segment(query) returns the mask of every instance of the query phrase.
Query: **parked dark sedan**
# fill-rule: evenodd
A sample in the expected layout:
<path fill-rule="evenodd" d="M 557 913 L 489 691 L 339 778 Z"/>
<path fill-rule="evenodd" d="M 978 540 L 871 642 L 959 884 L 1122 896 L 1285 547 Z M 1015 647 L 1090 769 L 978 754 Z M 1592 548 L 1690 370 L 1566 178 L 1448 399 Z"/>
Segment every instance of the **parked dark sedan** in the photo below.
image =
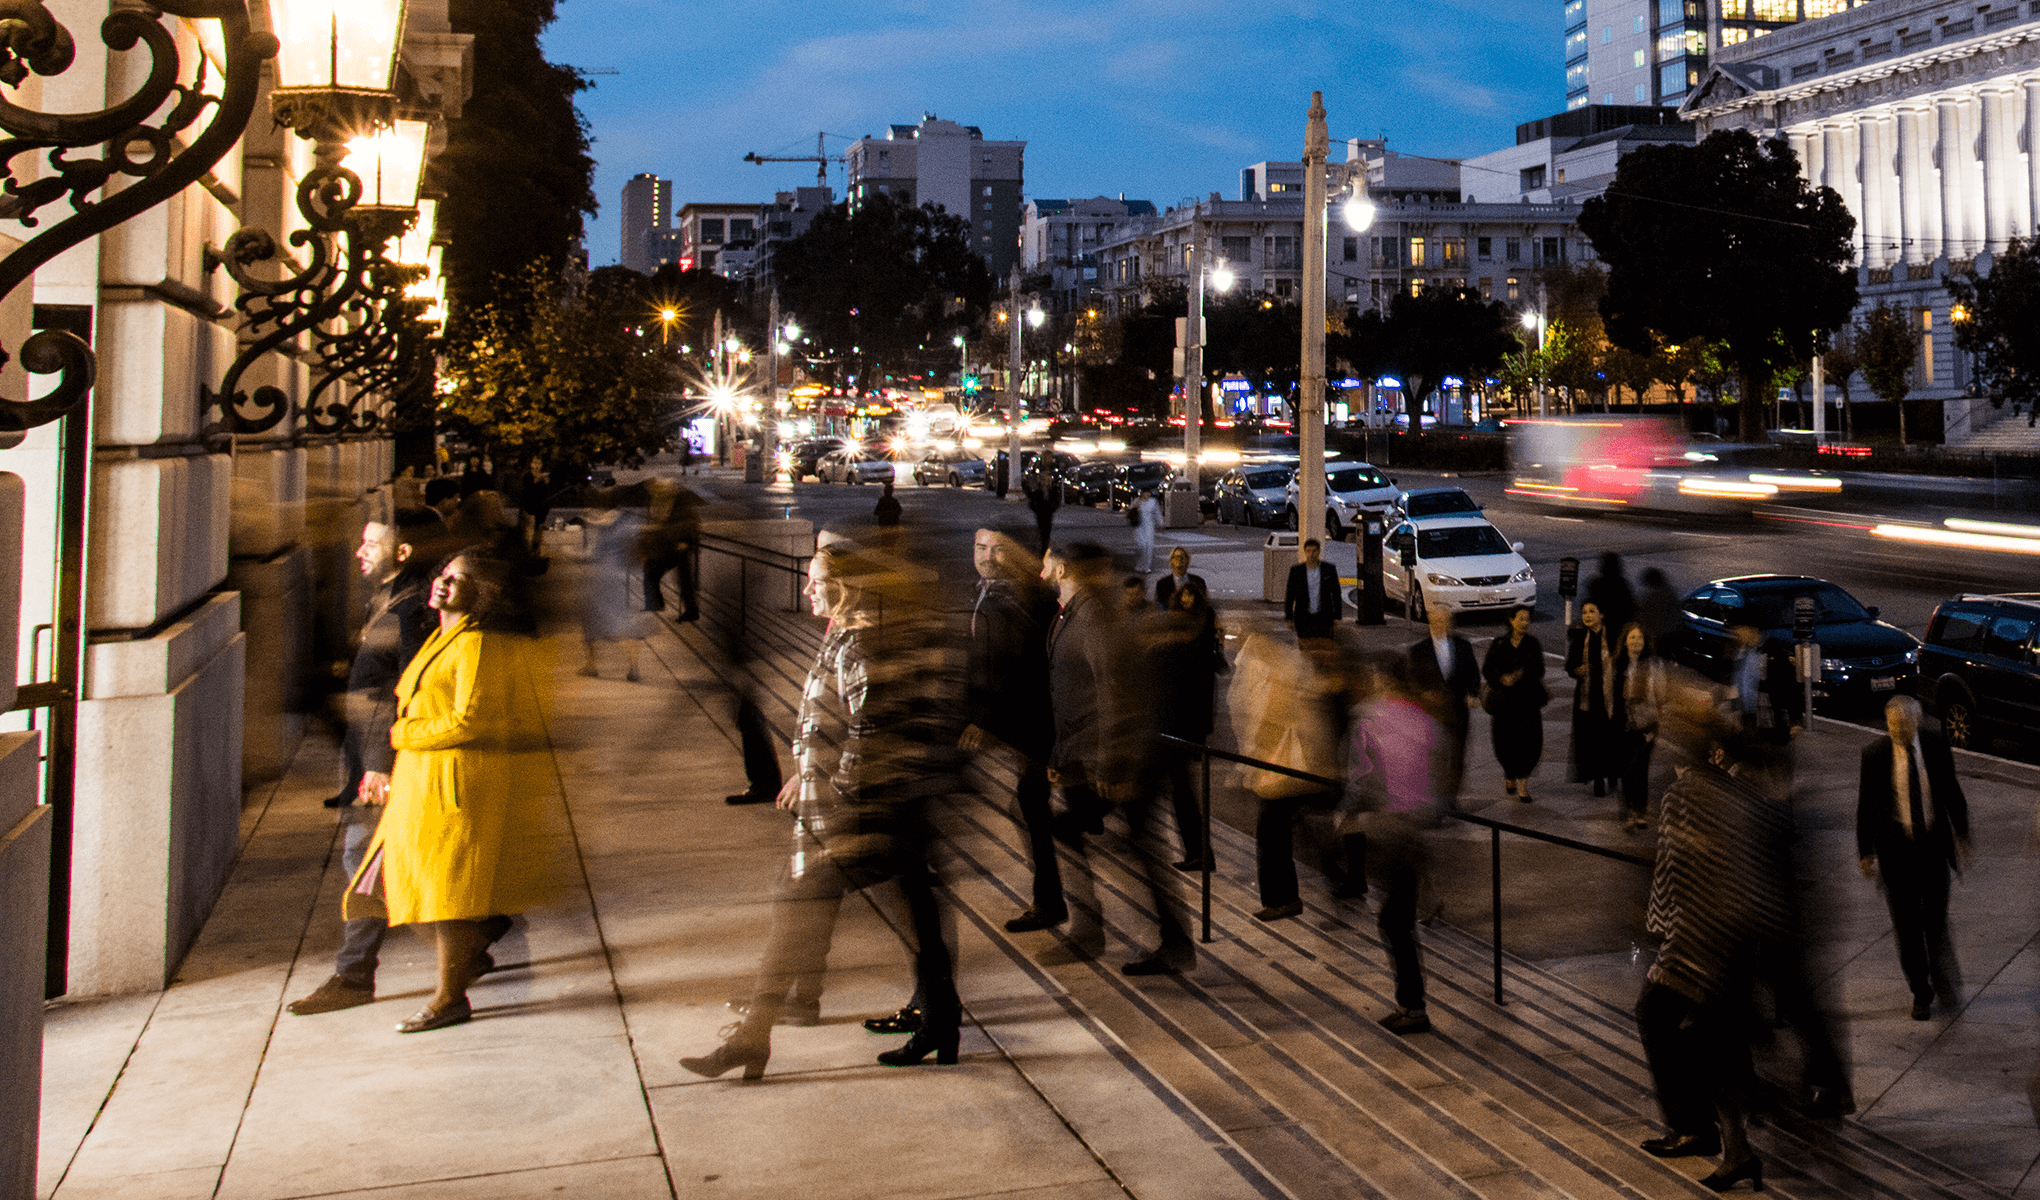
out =
<path fill-rule="evenodd" d="M 1174 473 L 1167 463 L 1156 461 L 1141 461 L 1119 465 L 1113 472 L 1110 485 L 1110 505 L 1116 511 L 1133 503 L 1142 495 L 1151 492 L 1159 494 L 1168 487 Z"/>
<path fill-rule="evenodd" d="M 1776 661 L 1790 663 L 1796 598 L 1804 594 L 1815 599 L 1813 637 L 1823 656 L 1822 677 L 1815 685 L 1815 695 L 1839 700 L 1868 700 L 1911 689 L 1916 673 L 1921 643 L 1901 629 L 1877 620 L 1878 609 L 1864 607 L 1838 585 L 1811 577 L 1760 575 L 1715 580 L 1696 589 L 1684 600 L 1684 626 L 1671 635 L 1671 656 L 1712 678 L 1726 682 L 1734 660 L 1733 628 L 1747 625 L 1762 632 L 1767 653 Z"/>
<path fill-rule="evenodd" d="M 1448 486 L 1407 490 L 1399 495 L 1389 511 L 1385 525 L 1390 527 L 1403 521 L 1423 517 L 1453 514 L 1479 514 L 1483 507 L 1461 488 Z"/>
<path fill-rule="evenodd" d="M 2036 664 L 2036 634 L 2040 634 L 2040 592 L 1996 595 L 1963 595 L 1940 605 L 1932 618 L 1920 654 L 1921 691 L 1930 710 L 1939 718 L 1949 743 L 1958 747 L 1985 748 L 1993 736 L 2015 736 L 2040 730 L 2040 664 Z"/>
<path fill-rule="evenodd" d="M 793 477 L 796 482 L 810 475 L 819 477 L 819 463 L 822 458 L 832 452 L 843 448 L 846 443 L 843 438 L 827 436 L 808 437 L 795 445 L 790 455 Z"/>
<path fill-rule="evenodd" d="M 1095 504 L 1109 501 L 1113 476 L 1116 469 L 1114 463 L 1102 461 L 1079 462 L 1057 473 L 1062 485 L 1064 504 Z"/>

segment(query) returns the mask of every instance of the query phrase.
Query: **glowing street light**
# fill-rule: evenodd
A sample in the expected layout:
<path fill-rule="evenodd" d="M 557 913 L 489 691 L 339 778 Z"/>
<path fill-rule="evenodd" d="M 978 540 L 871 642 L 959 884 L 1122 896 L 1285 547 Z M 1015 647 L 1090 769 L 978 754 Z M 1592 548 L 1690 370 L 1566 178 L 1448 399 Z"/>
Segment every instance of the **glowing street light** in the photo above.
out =
<path fill-rule="evenodd" d="M 662 325 L 662 347 L 666 346 L 669 341 L 671 327 L 678 318 L 679 313 L 676 307 L 670 305 L 661 308 L 658 313 L 658 317 Z"/>

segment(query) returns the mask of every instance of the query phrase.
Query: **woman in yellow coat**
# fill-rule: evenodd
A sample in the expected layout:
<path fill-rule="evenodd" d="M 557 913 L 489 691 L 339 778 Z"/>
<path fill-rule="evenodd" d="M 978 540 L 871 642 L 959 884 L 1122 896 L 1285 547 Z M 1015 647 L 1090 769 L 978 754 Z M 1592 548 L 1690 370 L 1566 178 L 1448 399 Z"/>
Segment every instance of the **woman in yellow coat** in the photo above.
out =
<path fill-rule="evenodd" d="M 347 917 L 373 915 L 379 898 L 390 925 L 430 924 L 436 941 L 439 986 L 428 1005 L 398 1027 L 401 1033 L 419 1032 L 465 1022 L 472 1016 L 466 993 L 488 941 L 483 919 L 517 913 L 536 901 L 546 879 L 541 853 L 544 764 L 533 762 L 544 733 L 527 652 L 530 641 L 507 615 L 508 572 L 496 563 L 469 554 L 451 559 L 432 584 L 428 604 L 439 613 L 439 626 L 408 666 L 397 686 L 398 715 L 390 737 L 397 752 L 385 815 L 347 896 Z"/>

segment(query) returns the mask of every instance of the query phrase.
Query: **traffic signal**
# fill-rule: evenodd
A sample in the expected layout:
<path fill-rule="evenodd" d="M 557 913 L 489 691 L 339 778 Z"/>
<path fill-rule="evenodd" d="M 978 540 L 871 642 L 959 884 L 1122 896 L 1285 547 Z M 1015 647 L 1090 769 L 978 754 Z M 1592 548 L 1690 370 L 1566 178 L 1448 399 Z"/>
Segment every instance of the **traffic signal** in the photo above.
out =
<path fill-rule="evenodd" d="M 981 382 L 978 376 L 972 375 L 966 375 L 962 382 L 963 391 L 969 395 L 977 395 L 981 390 Z"/>

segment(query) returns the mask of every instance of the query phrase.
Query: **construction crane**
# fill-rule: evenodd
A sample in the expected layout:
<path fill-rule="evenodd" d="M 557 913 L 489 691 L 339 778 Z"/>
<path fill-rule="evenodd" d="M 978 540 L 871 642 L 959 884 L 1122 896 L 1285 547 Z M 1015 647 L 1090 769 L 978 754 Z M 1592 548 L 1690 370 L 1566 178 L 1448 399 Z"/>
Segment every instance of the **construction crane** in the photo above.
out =
<path fill-rule="evenodd" d="M 817 186 L 827 187 L 827 168 L 829 163 L 844 161 L 843 156 L 827 156 L 824 146 L 825 133 L 817 133 L 817 154 L 813 156 L 763 156 L 754 152 L 746 154 L 744 161 L 761 164 L 780 162 L 813 162 L 817 164 Z"/>

